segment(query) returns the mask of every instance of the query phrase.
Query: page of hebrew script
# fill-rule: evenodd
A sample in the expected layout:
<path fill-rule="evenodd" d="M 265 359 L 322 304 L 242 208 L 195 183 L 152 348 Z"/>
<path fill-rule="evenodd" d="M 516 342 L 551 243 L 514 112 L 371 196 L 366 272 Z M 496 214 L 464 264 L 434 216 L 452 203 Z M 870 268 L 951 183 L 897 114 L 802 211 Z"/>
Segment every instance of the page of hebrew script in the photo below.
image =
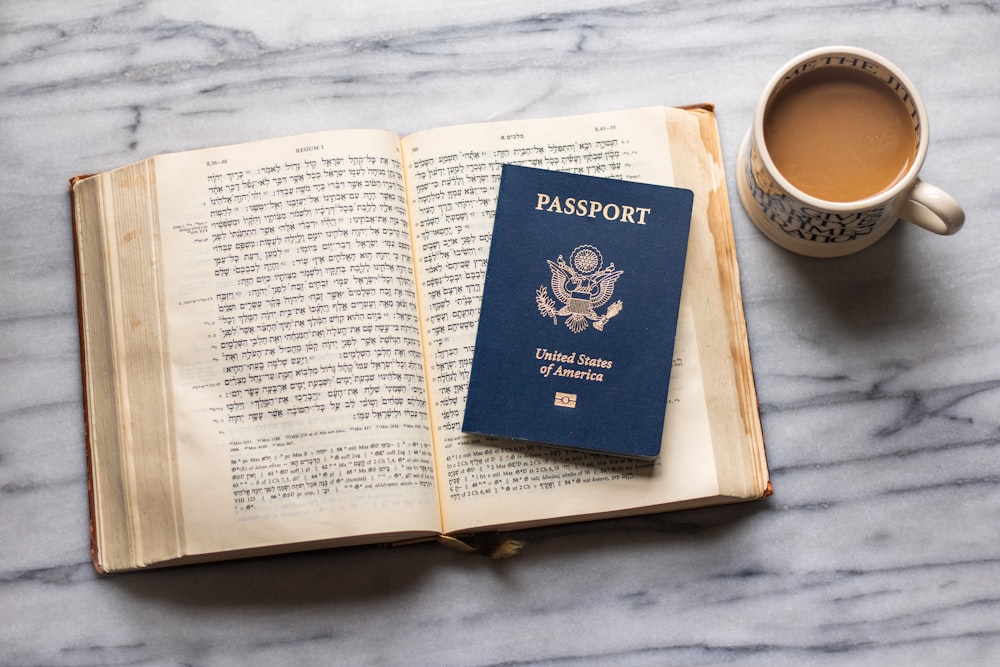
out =
<path fill-rule="evenodd" d="M 354 131 L 316 134 L 159 157 L 156 161 L 165 315 L 169 335 L 175 447 L 188 553 L 398 531 L 440 531 L 411 250 L 398 137 L 384 131 Z"/>
<path fill-rule="evenodd" d="M 690 120 L 682 110 L 652 108 L 566 118 L 489 123 L 424 131 L 405 137 L 403 145 L 418 271 L 418 288 L 424 320 L 432 418 L 446 531 L 505 525 L 524 525 L 557 517 L 593 515 L 717 494 L 718 486 L 691 312 L 692 306 L 682 297 L 662 457 L 650 463 L 549 447 L 500 443 L 460 432 L 502 163 L 508 163 L 665 185 L 674 184 L 666 124 Z"/>

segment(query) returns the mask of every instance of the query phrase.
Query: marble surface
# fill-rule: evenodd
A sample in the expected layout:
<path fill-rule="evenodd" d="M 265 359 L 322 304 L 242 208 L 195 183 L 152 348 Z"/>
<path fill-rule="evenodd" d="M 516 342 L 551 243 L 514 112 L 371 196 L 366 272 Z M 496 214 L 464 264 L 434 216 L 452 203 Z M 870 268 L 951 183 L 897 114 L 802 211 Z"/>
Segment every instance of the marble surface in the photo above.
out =
<path fill-rule="evenodd" d="M 172 0 L 4 0 L 0 5 L 0 568 L 0 665 L 537 664 L 1000 665 L 1000 294 L 997 290 L 1000 10 L 995 2 L 730 2 L 580 1 L 292 3 Z M 98 578 L 89 564 L 78 346 L 67 181 L 72 174 L 109 169 L 156 153 L 339 127 L 386 127 L 402 133 L 437 125 L 703 101 L 718 105 L 748 321 L 775 495 L 761 503 L 529 531 L 524 554 L 501 563 L 462 556 L 429 544 L 398 550 L 359 548 Z M 879 51 L 901 66 L 919 86 L 931 116 L 931 149 L 923 176 L 953 193 L 967 211 L 966 229 L 946 239 L 904 224 L 865 253 L 839 260 L 807 260 L 774 247 L 752 227 L 736 199 L 731 167 L 758 93 L 775 68 L 802 50 L 844 42 Z"/>

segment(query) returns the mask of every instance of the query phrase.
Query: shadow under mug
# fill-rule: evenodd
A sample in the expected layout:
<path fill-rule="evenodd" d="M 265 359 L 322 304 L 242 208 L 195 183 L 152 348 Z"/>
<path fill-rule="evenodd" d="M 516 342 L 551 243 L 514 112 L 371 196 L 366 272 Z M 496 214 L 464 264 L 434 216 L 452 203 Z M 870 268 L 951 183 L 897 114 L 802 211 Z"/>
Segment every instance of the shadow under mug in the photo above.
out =
<path fill-rule="evenodd" d="M 913 84 L 895 65 L 873 52 L 850 46 L 830 46 L 809 51 L 789 61 L 769 81 L 756 107 L 752 125 L 742 142 L 737 159 L 737 187 L 741 202 L 751 220 L 767 238 L 790 251 L 813 257 L 839 257 L 863 250 L 879 240 L 902 218 L 938 234 L 954 234 L 964 223 L 964 212 L 955 200 L 941 189 L 920 180 L 918 175 L 926 156 L 929 136 L 926 110 Z M 871 196 L 849 202 L 829 201 L 810 195 L 794 185 L 778 170 L 765 142 L 765 119 L 772 102 L 782 88 L 802 74 L 829 67 L 852 68 L 876 78 L 892 91 L 905 106 L 913 125 L 914 157 L 908 169 L 888 188 Z"/>

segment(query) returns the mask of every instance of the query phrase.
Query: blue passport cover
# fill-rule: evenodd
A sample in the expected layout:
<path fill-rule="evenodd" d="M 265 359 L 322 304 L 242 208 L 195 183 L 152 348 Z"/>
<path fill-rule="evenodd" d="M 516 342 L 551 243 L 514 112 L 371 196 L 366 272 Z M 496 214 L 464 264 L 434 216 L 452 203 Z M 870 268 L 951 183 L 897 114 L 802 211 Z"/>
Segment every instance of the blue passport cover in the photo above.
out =
<path fill-rule="evenodd" d="M 690 190 L 504 164 L 502 174 L 462 431 L 625 456 L 655 458 L 660 451 L 693 198 Z"/>

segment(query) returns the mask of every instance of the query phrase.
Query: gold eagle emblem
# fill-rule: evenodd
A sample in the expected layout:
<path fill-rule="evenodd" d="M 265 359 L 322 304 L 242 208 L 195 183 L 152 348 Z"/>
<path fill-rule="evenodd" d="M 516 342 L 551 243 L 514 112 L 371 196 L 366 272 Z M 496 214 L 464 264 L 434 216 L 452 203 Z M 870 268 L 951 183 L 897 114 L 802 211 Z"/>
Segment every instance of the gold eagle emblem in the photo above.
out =
<path fill-rule="evenodd" d="M 560 317 L 565 317 L 565 324 L 575 334 L 585 330 L 591 321 L 595 330 L 602 331 L 609 320 L 617 315 L 623 308 L 621 299 L 608 306 L 602 315 L 597 311 L 612 299 L 616 282 L 625 271 L 616 269 L 613 261 L 605 268 L 603 255 L 597 247 L 587 244 L 576 247 L 570 255 L 568 263 L 560 254 L 556 261 L 546 260 L 551 272 L 550 286 L 552 293 L 562 305 L 559 309 L 543 284 L 536 292 L 536 302 L 541 316 L 552 318 L 554 324 L 558 324 Z"/>

